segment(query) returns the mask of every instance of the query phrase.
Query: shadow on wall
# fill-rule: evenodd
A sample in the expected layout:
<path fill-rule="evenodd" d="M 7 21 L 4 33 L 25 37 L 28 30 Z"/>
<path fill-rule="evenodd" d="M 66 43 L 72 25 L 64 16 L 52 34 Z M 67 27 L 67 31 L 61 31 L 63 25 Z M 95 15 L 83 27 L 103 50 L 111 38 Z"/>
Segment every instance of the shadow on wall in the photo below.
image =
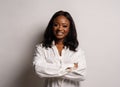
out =
<path fill-rule="evenodd" d="M 22 78 L 18 80 L 20 80 L 20 84 L 19 82 L 20 85 L 16 87 L 44 87 L 44 79 L 38 77 L 34 71 L 34 67 L 31 66 L 29 70 L 27 72 L 26 70 L 26 74 L 25 72 L 21 77 Z"/>
<path fill-rule="evenodd" d="M 20 74 L 22 75 L 18 77 L 15 84 L 18 85 L 14 87 L 45 87 L 43 86 L 44 84 L 44 79 L 43 78 L 39 78 L 37 74 L 35 73 L 33 63 L 33 59 L 35 50 L 35 45 L 41 42 L 43 38 L 43 32 L 40 32 L 37 36 L 37 38 L 35 42 L 31 44 L 34 45 L 33 49 L 32 47 L 32 52 L 31 52 L 26 55 L 30 55 L 26 57 L 29 57 L 27 58 L 29 62 L 28 64 L 27 62 L 27 68 L 26 66 L 27 69 L 22 72 L 24 73 Z"/>

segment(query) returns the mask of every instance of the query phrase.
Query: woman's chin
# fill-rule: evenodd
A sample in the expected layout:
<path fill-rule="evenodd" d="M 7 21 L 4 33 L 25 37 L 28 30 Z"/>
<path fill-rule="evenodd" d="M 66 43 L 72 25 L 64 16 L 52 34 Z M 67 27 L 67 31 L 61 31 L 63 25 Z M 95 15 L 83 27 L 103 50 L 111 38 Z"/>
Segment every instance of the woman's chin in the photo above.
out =
<path fill-rule="evenodd" d="M 64 37 L 56 37 L 56 40 L 64 40 Z"/>

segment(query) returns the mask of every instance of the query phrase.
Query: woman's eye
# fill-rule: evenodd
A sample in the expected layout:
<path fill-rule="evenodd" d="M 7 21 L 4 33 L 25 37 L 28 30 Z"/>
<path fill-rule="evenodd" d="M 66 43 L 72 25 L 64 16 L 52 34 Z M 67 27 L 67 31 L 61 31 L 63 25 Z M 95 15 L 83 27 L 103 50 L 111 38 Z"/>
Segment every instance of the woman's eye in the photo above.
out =
<path fill-rule="evenodd" d="M 55 26 L 57 26 L 57 24 L 52 25 Z"/>
<path fill-rule="evenodd" d="M 66 28 L 68 26 L 64 25 L 66 26 L 62 26 Z"/>

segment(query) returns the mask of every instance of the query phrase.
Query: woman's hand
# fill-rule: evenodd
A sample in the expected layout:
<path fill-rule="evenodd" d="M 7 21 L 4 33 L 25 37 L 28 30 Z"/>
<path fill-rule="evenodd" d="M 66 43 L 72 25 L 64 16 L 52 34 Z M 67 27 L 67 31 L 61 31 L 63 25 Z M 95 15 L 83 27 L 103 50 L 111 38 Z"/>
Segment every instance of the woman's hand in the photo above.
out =
<path fill-rule="evenodd" d="M 70 67 L 66 68 L 67 71 L 70 72 L 72 71 L 73 67 Z"/>
<path fill-rule="evenodd" d="M 74 63 L 74 69 L 77 69 L 78 67 L 78 63 Z"/>
<path fill-rule="evenodd" d="M 74 63 L 74 67 L 69 67 L 65 69 L 69 72 L 71 72 L 72 70 L 76 70 L 78 67 L 78 63 Z"/>

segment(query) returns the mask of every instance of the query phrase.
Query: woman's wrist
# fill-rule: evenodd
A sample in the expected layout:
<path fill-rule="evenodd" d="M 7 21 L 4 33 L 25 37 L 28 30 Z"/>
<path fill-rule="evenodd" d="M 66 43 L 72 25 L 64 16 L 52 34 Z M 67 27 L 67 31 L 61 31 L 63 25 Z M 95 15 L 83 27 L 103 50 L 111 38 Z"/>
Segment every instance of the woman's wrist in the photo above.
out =
<path fill-rule="evenodd" d="M 78 63 L 74 63 L 75 64 L 71 64 L 73 65 L 68 67 L 66 69 L 67 72 L 72 72 L 72 71 L 77 69 L 78 67 Z"/>

